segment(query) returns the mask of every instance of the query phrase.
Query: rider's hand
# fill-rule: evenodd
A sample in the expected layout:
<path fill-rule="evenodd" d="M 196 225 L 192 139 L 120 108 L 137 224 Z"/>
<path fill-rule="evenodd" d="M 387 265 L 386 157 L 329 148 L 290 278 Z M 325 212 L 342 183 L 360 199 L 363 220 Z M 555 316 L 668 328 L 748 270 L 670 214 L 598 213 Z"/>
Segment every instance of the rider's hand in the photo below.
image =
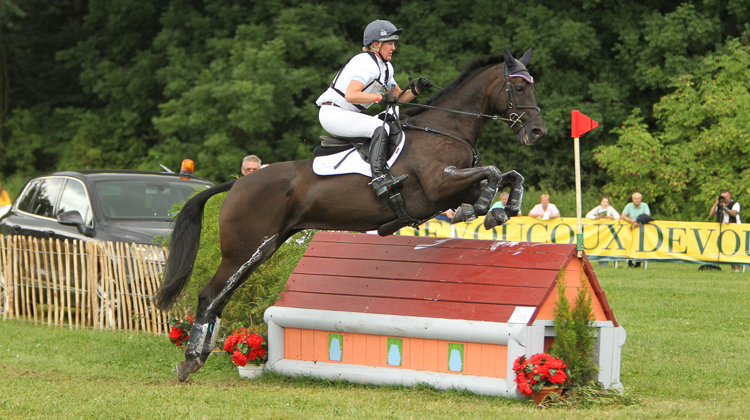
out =
<path fill-rule="evenodd" d="M 381 102 L 385 103 L 386 104 L 395 104 L 398 102 L 398 98 L 394 91 L 395 91 L 395 89 L 391 89 L 391 90 L 383 94 L 382 93 L 382 98 Z"/>
<path fill-rule="evenodd" d="M 421 77 L 416 80 L 416 87 L 420 94 L 421 93 L 422 93 L 434 86 L 432 82 L 428 79 L 424 77 Z"/>

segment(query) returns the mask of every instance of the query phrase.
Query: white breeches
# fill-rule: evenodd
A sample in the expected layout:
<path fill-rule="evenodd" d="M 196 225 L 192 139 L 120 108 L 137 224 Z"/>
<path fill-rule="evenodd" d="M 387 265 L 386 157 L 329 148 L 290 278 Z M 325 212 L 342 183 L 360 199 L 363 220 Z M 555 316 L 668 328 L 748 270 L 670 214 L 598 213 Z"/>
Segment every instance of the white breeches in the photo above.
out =
<path fill-rule="evenodd" d="M 384 127 L 384 122 L 377 117 L 357 112 L 345 110 L 331 105 L 324 105 L 320 107 L 319 118 L 322 127 L 329 133 L 335 136 L 346 137 L 364 137 L 371 138 L 378 127 Z M 386 131 L 390 134 L 389 126 L 385 124 Z"/>

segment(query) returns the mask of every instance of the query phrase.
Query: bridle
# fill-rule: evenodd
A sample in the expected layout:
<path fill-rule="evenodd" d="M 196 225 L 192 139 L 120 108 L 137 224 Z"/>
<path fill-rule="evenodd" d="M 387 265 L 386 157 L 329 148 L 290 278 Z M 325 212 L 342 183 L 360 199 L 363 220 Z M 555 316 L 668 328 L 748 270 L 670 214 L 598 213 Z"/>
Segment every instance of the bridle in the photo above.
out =
<path fill-rule="evenodd" d="M 496 109 L 495 103 L 505 87 L 507 103 L 506 110 L 500 115 L 490 115 L 482 113 L 475 113 L 445 108 L 422 104 L 416 104 L 398 101 L 397 104 L 402 105 L 406 105 L 465 115 L 474 116 L 478 118 L 485 118 L 510 122 L 510 127 L 517 134 L 526 128 L 529 122 L 541 114 L 541 109 L 537 106 L 515 106 L 512 93 L 512 86 L 510 82 L 510 77 L 521 77 L 529 83 L 533 83 L 533 79 L 528 78 L 519 72 L 527 70 L 524 68 L 515 73 L 508 73 L 507 64 L 503 62 L 503 74 L 504 78 L 503 83 L 492 102 L 492 109 Z M 473 166 L 479 162 L 479 154 L 476 146 L 469 141 L 449 133 L 427 127 L 416 126 L 409 124 L 408 119 L 400 124 L 404 128 L 409 128 L 450 137 L 459 141 L 465 144 L 471 149 L 473 157 Z M 512 112 L 509 116 L 508 113 L 513 109 L 517 110 L 532 109 L 537 112 L 524 123 L 521 119 L 525 114 L 525 110 L 520 113 Z M 402 95 L 411 88 L 414 81 L 411 81 L 408 87 L 402 91 Z M 520 122 L 518 129 L 515 129 L 516 124 Z"/>

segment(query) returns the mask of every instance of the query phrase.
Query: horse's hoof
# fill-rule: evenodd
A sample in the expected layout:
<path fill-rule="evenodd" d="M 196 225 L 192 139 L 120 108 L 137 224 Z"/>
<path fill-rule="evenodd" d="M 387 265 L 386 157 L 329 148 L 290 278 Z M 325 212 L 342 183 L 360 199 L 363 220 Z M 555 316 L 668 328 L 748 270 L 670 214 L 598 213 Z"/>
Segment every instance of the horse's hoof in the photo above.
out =
<path fill-rule="evenodd" d="M 495 227 L 505 223 L 510 219 L 506 213 L 505 209 L 500 208 L 496 208 L 489 211 L 486 216 L 484 222 L 484 227 L 487 231 Z"/>
<path fill-rule="evenodd" d="M 193 373 L 199 370 L 202 365 L 197 357 L 196 359 L 183 361 L 178 363 L 175 369 L 176 374 L 177 373 L 179 381 L 183 382 Z"/>
<path fill-rule="evenodd" d="M 465 222 L 469 222 L 477 219 L 476 213 L 472 205 L 464 203 L 459 208 L 455 213 L 452 219 L 452 223 Z"/>

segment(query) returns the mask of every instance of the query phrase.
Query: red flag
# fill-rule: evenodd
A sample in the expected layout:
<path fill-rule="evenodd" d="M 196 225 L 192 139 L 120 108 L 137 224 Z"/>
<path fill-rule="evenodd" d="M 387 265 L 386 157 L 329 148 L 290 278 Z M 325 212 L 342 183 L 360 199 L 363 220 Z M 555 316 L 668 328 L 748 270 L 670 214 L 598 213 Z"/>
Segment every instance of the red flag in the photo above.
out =
<path fill-rule="evenodd" d="M 598 122 L 588 117 L 577 110 L 572 110 L 571 137 L 575 138 L 579 137 L 583 134 L 599 126 Z"/>

